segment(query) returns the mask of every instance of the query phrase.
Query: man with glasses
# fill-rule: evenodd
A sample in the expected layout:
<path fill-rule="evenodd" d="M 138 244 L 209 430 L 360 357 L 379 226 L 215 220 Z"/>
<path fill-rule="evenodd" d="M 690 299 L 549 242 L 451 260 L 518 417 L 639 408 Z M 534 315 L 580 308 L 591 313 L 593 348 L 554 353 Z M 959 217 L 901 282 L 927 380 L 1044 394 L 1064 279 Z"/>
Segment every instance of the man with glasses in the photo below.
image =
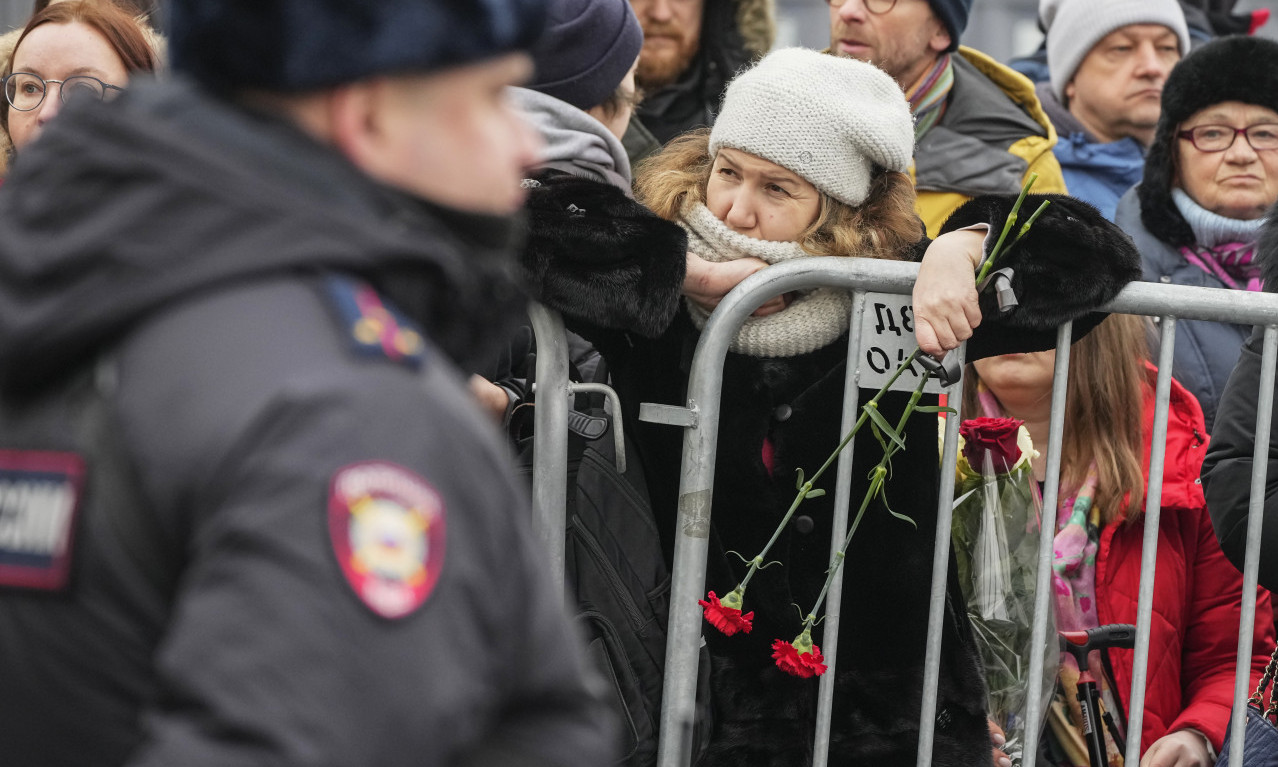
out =
<path fill-rule="evenodd" d="M 0 761 L 15 765 L 424 765 L 590 767 L 614 763 L 614 734 L 584 669 L 589 654 L 576 635 L 500 439 L 470 398 L 462 370 L 494 349 L 525 304 L 510 275 L 524 168 L 536 159 L 536 137 L 507 104 L 507 88 L 531 74 L 530 49 L 545 23 L 542 0 L 459 3 L 440 0 L 174 0 L 168 4 L 171 61 L 183 78 L 136 83 L 109 104 L 71 105 L 25 150 L 0 195 Z M 40 83 L 20 77 L 11 95 L 22 106 L 40 99 Z"/>
<path fill-rule="evenodd" d="M 725 85 L 741 67 L 770 49 L 775 34 L 769 0 L 629 0 L 642 27 L 645 39 L 635 80 L 644 95 L 623 141 L 632 166 L 679 134 L 698 127 L 712 125 Z"/>
<path fill-rule="evenodd" d="M 1038 84 L 1037 93 L 1060 136 L 1054 151 L 1071 194 L 1094 205 L 1112 221 L 1119 198 L 1141 179 L 1146 148 L 1152 140 L 1159 116 L 1162 88 L 1171 69 L 1190 48 L 1190 36 L 1184 13 L 1176 0 L 1041 0 L 1039 17 L 1046 31 L 1047 62 L 1051 82 Z"/>
<path fill-rule="evenodd" d="M 974 49 L 958 46 L 972 0 L 828 0 L 831 25 L 831 53 L 874 63 L 893 77 L 905 92 L 915 116 L 916 143 L 913 172 L 918 191 L 917 208 L 930 236 L 935 237 L 946 218 L 966 200 L 980 194 L 1017 192 L 1031 172 L 1039 175 L 1035 193 L 1065 192 L 1065 185 L 1052 151 L 1057 136 L 1027 79 Z"/>

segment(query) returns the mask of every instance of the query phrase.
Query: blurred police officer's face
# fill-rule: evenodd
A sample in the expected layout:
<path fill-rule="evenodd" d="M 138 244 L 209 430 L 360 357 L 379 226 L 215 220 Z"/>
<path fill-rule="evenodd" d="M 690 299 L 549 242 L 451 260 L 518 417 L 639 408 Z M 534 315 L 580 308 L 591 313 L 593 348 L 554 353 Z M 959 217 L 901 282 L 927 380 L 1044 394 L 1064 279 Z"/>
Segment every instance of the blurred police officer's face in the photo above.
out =
<path fill-rule="evenodd" d="M 631 0 L 631 5 L 644 31 L 644 41 L 641 51 L 636 79 L 640 86 L 651 91 L 662 88 L 677 81 L 699 51 L 704 0 Z"/>
<path fill-rule="evenodd" d="M 525 199 L 520 184 L 526 169 L 536 163 L 539 141 L 535 133 L 507 102 L 505 87 L 523 83 L 532 72 L 531 60 L 524 54 L 511 55 L 428 74 L 386 77 L 338 89 L 331 96 L 332 140 L 355 164 L 376 179 L 442 205 L 473 212 L 503 214 L 517 210 Z"/>
<path fill-rule="evenodd" d="M 1163 86 L 1172 68 L 1181 58 L 1178 35 L 1167 27 L 1155 24 L 1138 24 L 1121 27 L 1100 40 L 1084 58 L 1065 89 L 1069 111 L 1102 141 L 1109 142 L 1132 136 L 1146 146 L 1152 141 L 1160 113 L 1160 102 Z"/>

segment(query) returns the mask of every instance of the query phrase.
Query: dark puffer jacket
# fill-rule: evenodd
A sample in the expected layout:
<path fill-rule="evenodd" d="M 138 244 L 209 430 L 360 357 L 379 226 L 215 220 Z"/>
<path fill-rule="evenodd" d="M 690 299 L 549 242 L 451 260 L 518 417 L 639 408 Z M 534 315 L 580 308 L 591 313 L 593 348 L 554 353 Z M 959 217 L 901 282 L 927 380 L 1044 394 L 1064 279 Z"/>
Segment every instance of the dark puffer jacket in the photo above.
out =
<path fill-rule="evenodd" d="M 1256 416 L 1263 344 L 1263 329 L 1257 326 L 1246 341 L 1224 391 L 1202 475 L 1206 497 L 1214 528 L 1226 557 L 1241 571 L 1244 565 L 1253 455 L 1256 439 Z M 1265 522 L 1262 528 L 1258 583 L 1271 590 L 1278 590 L 1278 521 L 1278 471 L 1278 408 L 1274 408 L 1271 427 L 1264 506 Z M 1278 209 L 1277 205 L 1270 213 L 1258 244 L 1258 257 L 1262 264 L 1266 293 L 1278 293 Z"/>
<path fill-rule="evenodd" d="M 831 763 L 880 767 L 915 764 L 939 478 L 935 420 L 915 417 L 907 426 L 909 450 L 897 457 L 887 493 L 893 508 L 914 518 L 916 528 L 891 517 L 879 502 L 869 507 L 847 561 Z M 752 555 L 767 540 L 793 497 L 795 469 L 811 473 L 838 443 L 847 336 L 798 358 L 765 359 L 729 354 L 726 361 L 707 586 L 722 595 L 736 586 L 745 568 L 729 551 Z M 715 732 L 701 765 L 799 765 L 810 763 L 817 684 L 785 675 L 770 661 L 770 641 L 797 635 L 801 618 L 793 605 L 811 605 L 824 580 L 830 541 L 833 492 L 805 504 L 802 517 L 785 530 L 772 556 L 786 564 L 761 571 L 750 584 L 746 607 L 757 615 L 753 633 L 727 638 L 709 630 Z M 1007 264 L 1016 267 L 1021 308 L 999 317 L 985 299 L 986 320 L 968 347 L 972 357 L 1053 346 L 1055 325 L 1075 317 L 1081 334 L 1098 319 L 1088 314 L 1139 274 L 1130 241 L 1087 205 L 1059 196 Z M 656 339 L 584 329 L 604 354 L 621 397 L 626 427 L 638 444 L 664 543 L 673 547 L 682 441 L 680 430 L 638 421 L 639 402 L 684 403 L 690 361 L 699 333 L 682 307 L 667 330 Z M 953 577 L 945 621 L 934 765 L 983 764 L 989 757 L 982 672 Z M 1013 198 L 980 197 L 965 206 L 949 225 L 955 228 L 982 221 L 1000 227 Z M 856 439 L 853 477 L 864 477 L 881 453 L 868 431 Z M 887 395 L 881 409 L 890 422 L 899 417 L 907 396 Z M 621 295 L 594 294 L 576 315 L 622 300 Z M 633 280 L 613 284 L 594 282 L 592 290 L 634 291 Z M 773 445 L 771 471 L 762 459 L 765 439 Z M 924 241 L 900 256 L 911 260 L 922 256 Z M 571 317 L 575 308 L 566 302 L 559 307 Z M 572 281 L 571 268 L 557 276 Z"/>
<path fill-rule="evenodd" d="M 75 535 L 61 550 L 69 580 L 55 593 L 38 590 L 11 567 L 44 573 L 49 562 L 13 544 L 14 517 L 38 530 L 40 506 L 4 494 L 0 565 L 0 748 L 5 763 L 28 765 L 307 765 L 608 764 L 614 750 L 584 670 L 584 654 L 533 533 L 506 451 L 474 405 L 453 360 L 482 352 L 521 299 L 511 277 L 513 222 L 446 210 L 373 182 L 341 156 L 284 122 L 232 109 L 179 82 L 136 85 L 114 103 L 65 111 L 19 159 L 0 199 L 0 489 L 29 483 L 32 457 L 86 466 Z"/>

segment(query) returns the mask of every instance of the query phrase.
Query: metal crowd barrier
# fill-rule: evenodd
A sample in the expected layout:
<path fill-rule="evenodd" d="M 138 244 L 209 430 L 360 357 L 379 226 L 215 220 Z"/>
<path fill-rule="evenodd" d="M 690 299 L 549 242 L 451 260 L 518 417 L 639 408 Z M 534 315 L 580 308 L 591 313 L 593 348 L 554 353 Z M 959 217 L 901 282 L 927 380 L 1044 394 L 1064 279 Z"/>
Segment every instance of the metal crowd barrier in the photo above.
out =
<path fill-rule="evenodd" d="M 689 766 L 702 612 L 697 603 L 704 591 L 723 368 L 728 347 L 742 323 L 766 300 L 789 291 L 825 286 L 848 290 L 853 296 L 842 433 L 849 431 L 858 415 L 861 341 L 868 292 L 909 295 L 918 272 L 917 264 L 881 260 L 817 257 L 778 264 L 748 277 L 721 302 L 704 328 L 694 354 L 685 406 L 643 402 L 640 419 L 684 428 L 684 437 L 658 762 L 660 767 Z M 1173 352 L 1177 320 L 1185 319 L 1231 322 L 1265 327 L 1237 657 L 1231 741 L 1243 743 L 1244 707 L 1249 692 L 1255 601 L 1259 552 L 1278 341 L 1278 295 L 1134 282 L 1104 309 L 1111 312 L 1144 315 L 1159 318 L 1160 339 L 1151 466 L 1147 496 L 1125 764 L 1139 763 L 1149 648 L 1149 638 Z M 557 578 L 563 572 L 567 407 L 573 388 L 568 380 L 562 321 L 554 313 L 536 306 L 532 318 L 538 346 L 534 523 L 550 548 Z M 935 547 L 917 766 L 929 767 L 933 750 L 941 638 L 952 519 L 953 485 L 958 436 L 961 413 L 946 418 Z M 1046 644 L 1054 518 L 1050 514 L 1057 507 L 1071 324 L 1059 327 L 1043 505 L 1048 524 L 1043 524 L 1032 637 L 1034 647 Z M 828 592 L 822 647 L 829 670 L 819 681 L 814 767 L 824 767 L 828 760 L 842 586 L 841 571 Z M 853 445 L 840 454 L 837 471 L 831 557 L 845 536 L 850 503 Z M 1022 765 L 1035 766 L 1040 730 L 1031 726 L 1027 731 Z M 1043 675 L 1043 653 L 1030 653 L 1029 689 L 1038 689 Z M 1030 695 L 1026 721 L 1041 721 L 1041 701 Z M 950 407 L 961 408 L 961 380 L 948 389 Z M 1242 767 L 1242 746 L 1233 749 L 1229 767 Z"/>

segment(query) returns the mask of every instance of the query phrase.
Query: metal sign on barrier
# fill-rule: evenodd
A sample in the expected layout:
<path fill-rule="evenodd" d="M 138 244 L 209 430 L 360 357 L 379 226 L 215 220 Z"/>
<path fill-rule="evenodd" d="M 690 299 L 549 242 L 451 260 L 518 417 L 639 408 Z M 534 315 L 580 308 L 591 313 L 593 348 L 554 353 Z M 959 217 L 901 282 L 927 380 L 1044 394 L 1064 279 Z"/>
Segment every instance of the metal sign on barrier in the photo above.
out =
<path fill-rule="evenodd" d="M 916 347 L 912 308 L 909 296 L 897 294 L 866 292 L 865 316 L 860 347 L 862 351 L 859 361 L 859 387 L 876 390 L 886 384 L 898 367 Z M 920 377 L 928 373 L 915 362 L 893 383 L 892 390 L 913 391 L 917 386 Z M 935 377 L 924 387 L 926 393 L 940 393 L 943 389 Z"/>

